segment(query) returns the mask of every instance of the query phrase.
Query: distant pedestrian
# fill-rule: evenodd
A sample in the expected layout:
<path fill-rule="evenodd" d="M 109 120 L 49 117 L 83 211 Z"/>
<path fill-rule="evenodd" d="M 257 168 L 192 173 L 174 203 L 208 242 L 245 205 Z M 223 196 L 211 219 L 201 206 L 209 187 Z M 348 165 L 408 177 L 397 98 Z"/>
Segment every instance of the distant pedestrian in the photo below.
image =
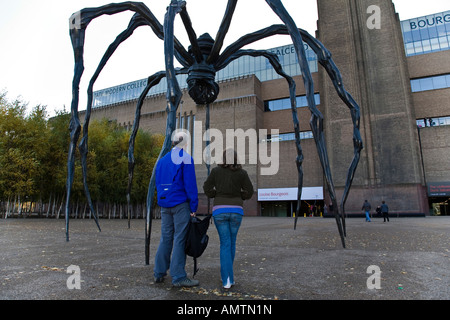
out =
<path fill-rule="evenodd" d="M 389 212 L 388 205 L 384 202 L 386 201 L 382 201 L 381 210 L 382 216 L 383 214 L 384 222 L 386 222 L 386 219 L 389 223 L 388 210 Z"/>
<path fill-rule="evenodd" d="M 370 215 L 371 206 L 369 202 L 367 201 L 369 200 L 365 200 L 364 204 L 363 202 L 362 210 L 366 211 L 365 212 L 366 218 L 366 222 L 371 222 L 370 216 L 369 213 Z"/>
<path fill-rule="evenodd" d="M 377 217 L 381 217 L 382 215 L 381 211 L 381 207 L 379 206 L 377 206 L 376 211 L 375 209 L 377 216 Z"/>

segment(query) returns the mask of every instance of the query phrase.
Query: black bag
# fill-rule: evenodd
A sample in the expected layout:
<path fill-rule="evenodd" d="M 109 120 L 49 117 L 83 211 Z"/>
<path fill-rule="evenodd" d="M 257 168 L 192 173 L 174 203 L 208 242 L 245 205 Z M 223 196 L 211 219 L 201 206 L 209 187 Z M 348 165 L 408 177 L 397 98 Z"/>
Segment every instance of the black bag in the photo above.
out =
<path fill-rule="evenodd" d="M 188 231 L 185 248 L 185 253 L 189 256 L 193 257 L 194 261 L 194 271 L 193 276 L 194 278 L 199 269 L 197 267 L 197 258 L 201 256 L 207 247 L 209 238 L 207 232 L 209 226 L 211 215 L 208 215 L 202 220 L 197 217 L 191 217 L 189 225 Z"/>

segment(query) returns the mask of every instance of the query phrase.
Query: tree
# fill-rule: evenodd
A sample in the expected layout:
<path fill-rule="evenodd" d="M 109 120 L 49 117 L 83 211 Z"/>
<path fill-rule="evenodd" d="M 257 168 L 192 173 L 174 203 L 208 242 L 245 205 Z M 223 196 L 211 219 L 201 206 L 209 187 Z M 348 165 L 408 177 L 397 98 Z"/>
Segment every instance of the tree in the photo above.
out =
<path fill-rule="evenodd" d="M 16 200 L 20 201 L 39 202 L 41 208 L 43 203 L 53 204 L 53 209 L 62 208 L 66 189 L 68 148 L 70 140 L 68 126 L 70 115 L 66 110 L 58 111 L 56 116 L 49 119 L 45 107 L 39 105 L 33 108 L 29 114 L 26 113 L 27 104 L 18 99 L 11 102 L 6 99 L 6 93 L 0 93 L 0 202 Z M 107 204 L 127 204 L 126 195 L 128 183 L 128 148 L 130 133 L 114 121 L 104 119 L 92 121 L 89 130 L 89 152 L 87 156 L 88 184 L 93 202 Z M 164 140 L 163 135 L 155 135 L 139 130 L 136 138 L 135 149 L 135 169 L 131 199 L 134 204 L 145 203 L 149 181 Z M 72 203 L 86 203 L 82 179 L 82 170 L 79 152 L 77 150 L 74 180 L 72 188 Z"/>
<path fill-rule="evenodd" d="M 39 163 L 37 159 L 37 149 L 34 145 L 35 143 L 33 131 L 36 128 L 29 128 L 25 115 L 27 105 L 17 99 L 11 103 L 6 100 L 6 93 L 0 95 L 0 167 L 2 168 L 0 172 L 0 192 L 9 199 L 15 194 L 19 199 L 32 194 L 36 191 L 33 178 L 38 169 Z"/>

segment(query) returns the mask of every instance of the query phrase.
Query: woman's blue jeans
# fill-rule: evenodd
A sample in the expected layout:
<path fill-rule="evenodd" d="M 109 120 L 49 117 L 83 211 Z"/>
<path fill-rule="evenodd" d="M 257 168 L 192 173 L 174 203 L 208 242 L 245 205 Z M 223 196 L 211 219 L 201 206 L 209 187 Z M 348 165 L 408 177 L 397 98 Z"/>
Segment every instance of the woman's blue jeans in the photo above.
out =
<path fill-rule="evenodd" d="M 185 269 L 186 260 L 185 245 L 190 217 L 190 211 L 189 204 L 186 202 L 171 208 L 165 208 L 161 207 L 161 237 L 159 246 L 155 257 L 154 276 L 159 278 L 165 277 L 170 267 L 170 274 L 172 278 L 172 283 L 175 283 L 184 280 L 187 276 Z"/>
<path fill-rule="evenodd" d="M 235 213 L 222 213 L 214 216 L 214 221 L 219 235 L 220 241 L 220 254 L 221 272 L 221 276 L 222 282 L 224 286 L 229 282 L 234 285 L 233 265 L 235 256 L 236 248 L 236 240 L 237 236 L 242 220 L 243 216 L 239 214 Z"/>

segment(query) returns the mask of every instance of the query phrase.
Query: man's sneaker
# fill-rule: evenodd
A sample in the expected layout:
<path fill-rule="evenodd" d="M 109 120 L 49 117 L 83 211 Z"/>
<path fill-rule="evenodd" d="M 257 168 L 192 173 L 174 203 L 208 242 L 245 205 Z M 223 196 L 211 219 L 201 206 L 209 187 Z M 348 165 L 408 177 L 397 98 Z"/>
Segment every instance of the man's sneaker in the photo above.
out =
<path fill-rule="evenodd" d="M 164 277 L 154 277 L 154 282 L 157 283 L 163 283 L 164 281 Z"/>
<path fill-rule="evenodd" d="M 174 287 L 190 287 L 197 286 L 199 285 L 199 281 L 197 280 L 186 278 L 173 284 Z"/>

